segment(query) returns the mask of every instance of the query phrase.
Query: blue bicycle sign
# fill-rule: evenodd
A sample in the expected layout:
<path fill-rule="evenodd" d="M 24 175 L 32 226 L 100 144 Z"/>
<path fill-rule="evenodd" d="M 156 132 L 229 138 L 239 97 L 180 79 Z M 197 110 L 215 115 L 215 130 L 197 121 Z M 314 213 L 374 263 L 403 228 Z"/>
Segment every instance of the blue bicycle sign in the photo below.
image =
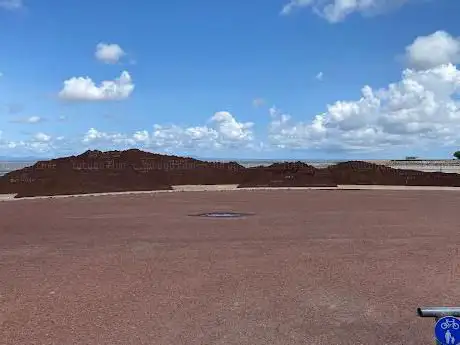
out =
<path fill-rule="evenodd" d="M 441 317 L 436 323 L 435 326 L 435 337 L 439 345 L 456 345 L 460 344 L 460 321 L 458 318 L 451 316 Z"/>

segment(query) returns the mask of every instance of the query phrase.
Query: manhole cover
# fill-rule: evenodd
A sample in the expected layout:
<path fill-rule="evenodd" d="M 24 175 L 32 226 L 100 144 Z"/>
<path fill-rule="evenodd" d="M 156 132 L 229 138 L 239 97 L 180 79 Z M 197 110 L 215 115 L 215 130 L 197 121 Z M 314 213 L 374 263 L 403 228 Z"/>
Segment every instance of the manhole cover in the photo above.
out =
<path fill-rule="evenodd" d="M 207 213 L 203 213 L 192 215 L 193 216 L 201 217 L 216 218 L 238 218 L 253 215 L 249 213 L 229 212 L 209 212 Z"/>

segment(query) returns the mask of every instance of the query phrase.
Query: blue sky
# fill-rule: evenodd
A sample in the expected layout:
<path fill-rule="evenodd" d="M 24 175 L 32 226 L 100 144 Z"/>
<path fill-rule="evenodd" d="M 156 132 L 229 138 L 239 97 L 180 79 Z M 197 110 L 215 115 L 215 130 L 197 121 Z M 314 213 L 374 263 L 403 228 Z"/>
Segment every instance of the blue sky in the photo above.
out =
<path fill-rule="evenodd" d="M 454 0 L 266 0 L 219 2 L 206 0 L 157 2 L 116 0 L 108 2 L 81 0 L 0 0 L 0 156 L 56 156 L 80 153 L 87 149 L 123 149 L 134 147 L 151 151 L 214 157 L 261 158 L 399 158 L 409 155 L 450 158 L 451 152 L 460 146 L 460 107 L 458 103 L 460 87 L 460 45 L 459 2 Z M 106 88 L 99 88 L 105 80 Z"/>

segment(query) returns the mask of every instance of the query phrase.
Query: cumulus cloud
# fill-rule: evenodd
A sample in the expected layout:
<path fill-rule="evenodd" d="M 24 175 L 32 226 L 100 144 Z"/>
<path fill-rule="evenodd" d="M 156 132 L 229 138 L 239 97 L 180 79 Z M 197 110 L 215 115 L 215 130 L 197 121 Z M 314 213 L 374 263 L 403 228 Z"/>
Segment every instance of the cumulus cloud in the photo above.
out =
<path fill-rule="evenodd" d="M 2 8 L 8 10 L 16 10 L 20 9 L 24 7 L 23 1 L 21 0 L 0 0 L 0 8 Z"/>
<path fill-rule="evenodd" d="M 297 8 L 310 7 L 312 8 L 314 13 L 324 18 L 331 23 L 336 23 L 342 21 L 350 15 L 356 12 L 365 15 L 373 15 L 387 11 L 392 8 L 401 6 L 411 0 L 290 0 L 282 9 L 281 14 L 287 15 Z"/>
<path fill-rule="evenodd" d="M 211 118 L 210 122 L 214 125 L 215 129 L 219 134 L 221 140 L 228 140 L 232 142 L 244 142 L 253 139 L 253 134 L 251 130 L 254 124 L 252 122 L 242 123 L 238 122 L 229 112 L 222 111 L 217 113 Z"/>
<path fill-rule="evenodd" d="M 193 150 L 246 149 L 258 150 L 263 146 L 255 142 L 252 130 L 254 124 L 249 122 L 244 123 L 236 120 L 230 113 L 222 111 L 214 114 L 205 125 L 200 126 L 154 125 L 152 130 L 141 130 L 130 133 L 112 133 L 101 131 L 95 128 L 91 128 L 80 137 L 65 138 L 61 136 L 54 137 L 45 133 L 40 132 L 32 135 L 26 140 L 16 141 L 10 141 L 3 137 L 0 130 L 0 149 L 4 152 L 9 152 L 31 154 L 52 152 L 61 154 L 65 152 L 71 154 L 88 148 L 111 149 L 122 149 L 133 148 L 150 149 L 167 152 L 176 152 L 180 150 Z"/>
<path fill-rule="evenodd" d="M 417 37 L 412 44 L 406 47 L 406 60 L 409 66 L 416 69 L 429 69 L 440 65 L 449 63 L 456 64 L 460 63 L 460 38 L 451 36 L 450 34 L 444 31 L 437 31 L 430 35 Z"/>
<path fill-rule="evenodd" d="M 126 54 L 122 48 L 117 44 L 116 44 L 99 43 L 96 47 L 96 49 L 95 56 L 98 60 L 108 64 L 113 64 L 118 62 L 122 57 L 126 55 Z"/>
<path fill-rule="evenodd" d="M 101 101 L 122 100 L 128 98 L 132 93 L 135 86 L 130 75 L 127 71 L 123 71 L 120 77 L 112 81 L 103 81 L 98 87 L 90 77 L 73 77 L 65 81 L 63 88 L 59 93 L 59 97 L 65 100 L 80 101 Z"/>
<path fill-rule="evenodd" d="M 0 149 L 2 149 L 2 152 L 8 153 L 23 154 L 41 154 L 48 153 L 52 150 L 57 148 L 51 136 L 41 132 L 35 134 L 25 140 L 12 141 L 2 136 L 2 132 L 0 130 Z"/>
<path fill-rule="evenodd" d="M 136 146 L 140 145 L 147 148 L 176 149 L 202 149 L 206 148 L 210 149 L 247 147 L 254 140 L 252 129 L 254 123 L 244 123 L 238 122 L 229 112 L 217 112 L 209 119 L 208 124 L 203 126 L 185 127 L 174 125 L 168 125 L 168 126 L 156 124 L 151 132 L 146 130 L 138 131 L 130 135 L 119 133 L 110 133 L 102 132 L 92 127 L 83 138 L 83 143 L 88 144 L 92 143 Z"/>
<path fill-rule="evenodd" d="M 94 142 L 110 142 L 116 144 L 124 144 L 131 145 L 135 143 L 133 139 L 126 136 L 126 135 L 120 133 L 108 134 L 110 133 L 101 132 L 94 128 L 90 128 L 85 134 L 82 140 L 82 142 L 86 144 Z"/>
<path fill-rule="evenodd" d="M 328 106 L 325 113 L 317 115 L 311 122 L 294 122 L 289 115 L 284 114 L 276 109 L 271 109 L 272 120 L 269 131 L 269 137 L 272 144 L 279 147 L 331 149 L 370 151 L 376 151 L 393 146 L 451 145 L 460 144 L 460 105 L 457 99 L 460 94 L 460 72 L 453 64 L 446 64 L 428 70 L 418 71 L 411 69 L 404 70 L 400 81 L 380 90 L 374 90 L 369 86 L 363 86 L 362 97 L 356 101 L 340 101 Z"/>
<path fill-rule="evenodd" d="M 323 72 L 319 72 L 316 76 L 315 78 L 320 81 L 322 81 L 324 76 Z"/>

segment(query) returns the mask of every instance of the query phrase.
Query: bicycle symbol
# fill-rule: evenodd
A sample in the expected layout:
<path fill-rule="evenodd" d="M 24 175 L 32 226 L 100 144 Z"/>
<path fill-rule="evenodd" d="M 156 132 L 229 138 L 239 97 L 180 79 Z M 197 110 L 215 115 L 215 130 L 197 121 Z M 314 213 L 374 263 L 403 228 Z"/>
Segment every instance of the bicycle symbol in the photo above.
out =
<path fill-rule="evenodd" d="M 454 320 L 446 320 L 441 324 L 441 328 L 444 330 L 448 329 L 448 328 L 452 327 L 452 329 L 458 330 L 460 328 L 460 324 L 459 324 Z"/>

